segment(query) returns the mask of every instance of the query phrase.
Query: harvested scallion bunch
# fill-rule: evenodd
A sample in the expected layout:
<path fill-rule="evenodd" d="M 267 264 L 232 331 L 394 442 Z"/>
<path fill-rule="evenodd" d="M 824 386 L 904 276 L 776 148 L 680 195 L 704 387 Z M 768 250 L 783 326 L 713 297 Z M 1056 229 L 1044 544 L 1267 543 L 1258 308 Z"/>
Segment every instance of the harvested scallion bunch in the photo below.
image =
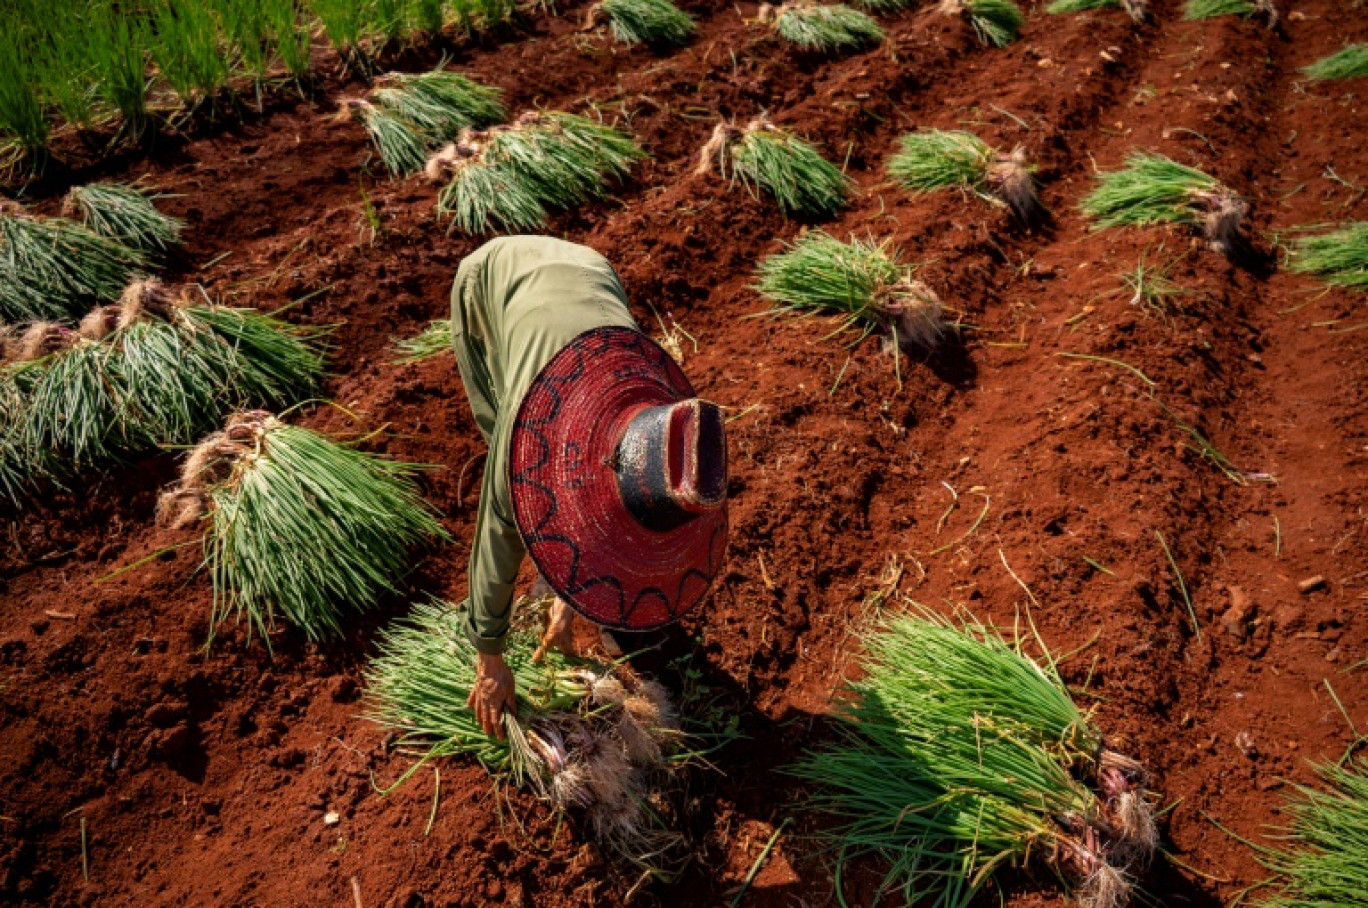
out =
<path fill-rule="evenodd" d="M 818 217 L 832 216 L 844 206 L 852 190 L 851 181 L 841 170 L 821 156 L 811 144 L 775 126 L 762 114 L 742 130 L 726 123 L 719 124 L 702 150 L 696 173 L 705 174 L 715 169 L 725 178 L 738 179 L 751 191 L 762 190 L 774 198 L 784 213 Z"/>
<path fill-rule="evenodd" d="M 1291 270 L 1300 273 L 1316 275 L 1328 284 L 1368 291 L 1368 222 L 1350 222 L 1329 233 L 1299 237 L 1292 243 Z"/>
<path fill-rule="evenodd" d="M 505 740 L 484 733 L 466 702 L 476 679 L 477 652 L 467 635 L 465 613 L 442 602 L 416 603 L 408 620 L 386 631 L 379 644 L 380 653 L 367 672 L 370 719 L 399 733 L 398 747 L 421 753 L 423 760 L 472 753 L 490 773 L 528 788 L 549 802 L 553 810 L 584 817 L 594 838 L 631 862 L 656 869 L 681 857 L 682 836 L 666 827 L 656 802 L 679 733 L 670 699 L 659 683 L 634 679 L 611 666 L 548 651 L 544 663 L 532 663 L 537 637 L 519 629 L 510 633 L 505 658 L 517 681 L 518 715 L 504 714 Z"/>
<path fill-rule="evenodd" d="M 658 47 L 675 46 L 685 44 L 697 29 L 692 18 L 668 0 L 603 0 L 590 7 L 586 17 L 590 25 L 600 19 L 606 19 L 614 39 L 627 44 L 643 44 Z"/>
<path fill-rule="evenodd" d="M 505 116 L 498 89 L 485 86 L 458 73 L 440 70 L 416 74 L 387 74 L 376 79 L 378 87 L 363 99 L 351 99 L 343 103 L 343 113 L 359 121 L 366 130 L 383 162 L 394 176 L 405 176 L 419 171 L 435 149 L 457 137 L 463 129 L 484 127 L 496 123 Z"/>
<path fill-rule="evenodd" d="M 214 587 L 212 626 L 233 615 L 248 622 L 248 632 L 268 636 L 280 619 L 302 630 L 311 641 L 340 637 L 348 613 L 368 610 L 382 594 L 397 591 L 409 569 L 412 550 L 447 535 L 418 491 L 414 478 L 425 468 L 367 454 L 305 428 L 285 424 L 264 411 L 244 411 L 229 418 L 225 428 L 202 441 L 186 459 L 177 488 L 162 495 L 158 513 L 162 522 L 181 527 L 206 519 L 205 560 Z"/>
<path fill-rule="evenodd" d="M 1105 9 L 1122 8 L 1136 23 L 1144 22 L 1148 12 L 1148 0 L 1055 0 L 1046 7 L 1046 12 L 1050 14 L 1062 14 Z"/>
<path fill-rule="evenodd" d="M 776 34 L 803 49 L 827 53 L 859 48 L 882 41 L 884 34 L 879 25 L 866 14 L 843 4 L 822 5 L 810 0 L 796 0 L 776 7 L 765 4 L 760 7 L 759 21 L 772 21 Z"/>
<path fill-rule="evenodd" d="M 942 14 L 950 16 L 962 16 L 966 18 L 982 44 L 1002 47 L 1016 40 L 1025 17 L 1020 8 L 1011 0 L 942 0 L 939 9 Z"/>
<path fill-rule="evenodd" d="M 819 230 L 806 233 L 785 252 L 767 257 L 760 265 L 757 289 L 773 303 L 775 312 L 797 315 L 829 314 L 838 318 L 836 332 L 857 331 L 856 342 L 879 330 L 886 331 L 897 345 L 932 347 L 945 331 L 940 300 L 926 284 L 914 278 L 916 266 L 901 264 L 889 244 L 857 239 L 844 243 Z"/>
<path fill-rule="evenodd" d="M 962 188 L 990 201 L 1004 204 L 1022 221 L 1029 221 L 1037 205 L 1033 180 L 1026 162 L 1025 148 L 1019 146 L 1009 154 L 1001 153 L 968 131 L 927 129 L 904 135 L 900 140 L 900 149 L 888 162 L 889 173 L 907 188 L 917 192 L 928 192 L 944 188 Z"/>
<path fill-rule="evenodd" d="M 1260 861 L 1276 874 L 1271 883 L 1272 894 L 1259 902 L 1262 908 L 1368 908 L 1368 760 L 1361 758 L 1342 764 L 1325 763 L 1315 767 L 1323 782 L 1321 789 L 1299 786 L 1288 802 L 1291 824 L 1286 846 L 1275 850 L 1261 850 Z"/>
<path fill-rule="evenodd" d="M 174 301 L 161 285 L 148 281 L 130 285 L 118 304 L 91 310 L 75 332 L 53 323 L 34 323 L 17 342 L 13 359 L 29 365 L 25 404 L 14 424 L 16 443 L 36 475 L 47 475 L 59 466 L 76 469 L 98 466 L 144 453 L 158 445 L 191 443 L 235 408 L 245 406 L 285 406 L 313 394 L 322 368 L 321 356 L 311 343 L 317 332 L 301 331 L 256 311 Z"/>
<path fill-rule="evenodd" d="M 582 117 L 559 112 L 527 112 L 512 125 L 481 132 L 469 130 L 428 161 L 427 174 L 434 182 L 447 181 L 438 196 L 438 216 L 451 218 L 452 226 L 470 234 L 536 229 L 544 224 L 548 211 L 575 207 L 605 196 L 611 181 L 626 179 L 632 164 L 645 155 L 628 134 Z"/>
<path fill-rule="evenodd" d="M 1143 791 L 1144 773 L 1137 763 L 1114 752 L 1070 698 L 1051 661 L 1035 662 L 997 632 L 970 619 L 955 622 L 927 612 L 891 619 L 866 635 L 865 677 L 848 685 L 849 698 L 840 706 L 841 740 L 811 753 L 791 771 L 818 789 L 809 804 L 838 818 L 829 834 L 843 861 L 866 855 L 880 856 L 890 866 L 879 894 L 895 892 L 909 905 L 927 899 L 944 908 L 967 907 L 999 868 L 1039 862 L 1049 867 L 1091 908 L 1117 908 L 1129 898 L 1129 872 L 1143 865 L 1158 844 L 1153 815 Z"/>
<path fill-rule="evenodd" d="M 1302 72 L 1316 80 L 1333 80 L 1368 76 L 1368 43 L 1356 43 L 1348 46 L 1304 68 Z"/>
<path fill-rule="evenodd" d="M 116 300 L 135 272 L 147 265 L 146 255 L 116 240 L 99 235 L 82 225 L 63 218 L 35 218 L 9 207 L 0 207 L 0 317 L 13 322 L 49 319 L 78 319 L 97 303 Z"/>
<path fill-rule="evenodd" d="M 399 365 L 416 363 L 452 351 L 453 338 L 450 319 L 439 319 L 431 321 L 429 326 L 417 335 L 410 338 L 395 338 L 394 343 L 400 355 L 393 363 Z"/>
<path fill-rule="evenodd" d="M 1128 156 L 1125 169 L 1098 175 L 1099 186 L 1080 203 L 1080 209 L 1095 221 L 1094 230 L 1122 226 L 1141 226 L 1162 223 L 1181 223 L 1199 229 L 1212 247 L 1229 255 L 1237 250 L 1241 241 L 1240 226 L 1249 206 L 1233 192 L 1205 173 L 1177 163 L 1164 156 L 1147 152 L 1135 152 Z"/>
<path fill-rule="evenodd" d="M 103 182 L 72 188 L 68 194 L 65 204 L 66 211 L 79 214 L 87 228 L 99 235 L 119 242 L 129 248 L 151 255 L 161 254 L 180 244 L 184 221 L 160 212 L 153 203 L 159 196 L 147 194 L 134 185 L 114 182 Z"/>
<path fill-rule="evenodd" d="M 1193 21 L 1228 15 L 1250 18 L 1260 14 L 1266 17 L 1269 28 L 1275 26 L 1278 20 L 1278 13 L 1271 0 L 1188 0 L 1184 9 L 1184 20 Z"/>

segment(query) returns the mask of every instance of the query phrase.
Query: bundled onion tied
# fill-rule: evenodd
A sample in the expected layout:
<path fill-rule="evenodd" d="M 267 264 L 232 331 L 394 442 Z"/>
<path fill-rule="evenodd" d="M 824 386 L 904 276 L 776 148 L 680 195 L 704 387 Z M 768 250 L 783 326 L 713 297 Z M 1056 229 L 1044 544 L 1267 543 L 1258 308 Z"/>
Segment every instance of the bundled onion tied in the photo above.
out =
<path fill-rule="evenodd" d="M 1229 256 L 1237 254 L 1244 243 L 1241 226 L 1249 211 L 1248 203 L 1230 189 L 1202 171 L 1178 163 L 1162 155 L 1138 150 L 1129 156 L 1123 169 L 1098 174 L 1099 186 L 1080 203 L 1080 209 L 1096 221 L 1094 229 L 1122 226 L 1139 226 L 1169 222 L 1186 224 L 1198 230 L 1213 249 Z"/>
<path fill-rule="evenodd" d="M 821 156 L 814 146 L 777 126 L 763 113 L 750 121 L 743 129 L 725 121 L 718 123 L 700 152 L 694 175 L 704 176 L 715 171 L 725 179 L 739 180 L 754 194 L 760 189 L 773 197 L 785 214 L 825 217 L 833 215 L 844 206 L 852 191 L 852 183 L 841 170 Z"/>
<path fill-rule="evenodd" d="M 913 615 L 891 619 L 863 637 L 868 651 L 863 679 L 851 683 L 837 714 L 842 738 L 809 754 L 791 772 L 817 787 L 810 803 L 838 818 L 828 835 L 844 860 L 866 854 L 882 855 L 890 864 L 882 889 L 901 892 L 909 904 L 925 899 L 952 908 L 967 906 L 1001 866 L 1040 863 L 1054 871 L 1087 908 L 1119 908 L 1128 901 L 1133 878 L 1153 855 L 1159 838 L 1141 764 L 1114 750 L 1073 702 L 1049 657 L 1036 662 L 1022 654 L 1019 644 L 968 618 L 948 619 L 923 609 Z"/>
<path fill-rule="evenodd" d="M 1017 145 L 1009 154 L 999 151 L 972 133 L 959 130 L 924 129 L 901 136 L 899 150 L 888 162 L 889 173 L 909 190 L 927 192 L 945 188 L 962 188 L 988 201 L 1006 206 L 1023 223 L 1031 221 L 1038 209 L 1035 187 L 1025 148 Z"/>
<path fill-rule="evenodd" d="M 467 128 L 428 160 L 424 172 L 431 181 L 445 184 L 438 194 L 438 215 L 452 219 L 452 227 L 476 235 L 494 230 L 527 231 L 543 226 L 551 211 L 568 209 L 605 197 L 612 182 L 624 180 L 644 153 L 630 135 L 613 127 L 564 112 L 527 111 L 512 124 L 481 130 Z"/>
<path fill-rule="evenodd" d="M 932 349 L 947 330 L 941 300 L 927 284 L 915 277 L 918 265 L 903 264 L 889 242 L 878 243 L 853 237 L 845 243 L 818 229 L 802 235 L 788 250 L 768 257 L 760 265 L 757 289 L 774 303 L 774 311 L 800 316 L 822 313 L 830 314 L 838 321 L 834 333 L 853 332 L 855 344 L 877 331 L 882 331 L 895 355 L 899 349 Z"/>
<path fill-rule="evenodd" d="M 465 702 L 475 682 L 476 651 L 466 636 L 464 612 L 437 601 L 415 604 L 408 620 L 386 631 L 380 642 L 380 653 L 367 672 L 371 720 L 400 733 L 398 745 L 427 759 L 472 753 L 491 774 L 531 790 L 554 810 L 581 818 L 593 839 L 630 863 L 656 871 L 669 870 L 683 855 L 683 837 L 663 820 L 671 815 L 668 782 L 680 737 L 679 724 L 667 691 L 657 682 L 638 678 L 625 668 L 549 652 L 541 665 L 531 661 L 538 637 L 528 629 L 511 631 L 505 657 L 517 680 L 518 716 L 504 713 L 505 740 L 486 736 Z"/>
<path fill-rule="evenodd" d="M 371 609 L 383 594 L 397 591 L 409 570 L 414 549 L 447 536 L 431 507 L 422 499 L 414 479 L 425 467 L 371 455 L 302 427 L 287 424 L 264 410 L 250 410 L 230 415 L 223 429 L 208 436 L 186 457 L 178 484 L 160 498 L 158 520 L 175 528 L 205 522 L 205 562 L 214 587 L 212 627 L 230 615 L 246 620 L 249 632 L 267 637 L 280 619 L 302 630 L 311 641 L 334 638 L 344 633 L 346 613 Z"/>
<path fill-rule="evenodd" d="M 322 367 L 321 355 L 310 343 L 319 332 L 299 329 L 252 310 L 223 307 L 170 290 L 155 280 L 142 279 L 127 286 L 116 303 L 88 311 L 74 330 L 53 322 L 37 321 L 6 339 L 7 374 L 23 374 L 24 405 L 7 428 L 8 444 L 31 483 L 85 467 L 102 466 L 145 453 L 160 445 L 186 444 L 214 425 L 232 408 L 247 405 L 285 406 L 313 392 Z"/>

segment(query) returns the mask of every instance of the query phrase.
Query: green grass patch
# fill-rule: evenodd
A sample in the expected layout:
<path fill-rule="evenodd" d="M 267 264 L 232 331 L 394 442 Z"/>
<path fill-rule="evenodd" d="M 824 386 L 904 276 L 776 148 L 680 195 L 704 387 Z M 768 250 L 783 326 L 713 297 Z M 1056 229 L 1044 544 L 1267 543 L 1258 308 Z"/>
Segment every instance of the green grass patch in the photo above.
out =
<path fill-rule="evenodd" d="M 629 44 L 644 44 L 659 47 L 677 46 L 686 43 L 695 32 L 696 26 L 692 18 L 668 0 L 603 0 L 600 8 L 608 20 L 611 31 L 616 40 Z"/>
<path fill-rule="evenodd" d="M 774 21 L 774 29 L 783 39 L 804 49 L 827 53 L 860 48 L 883 41 L 884 34 L 878 23 L 863 12 L 842 4 L 822 5 L 802 1 L 801 3 L 785 4 L 777 9 Z"/>
<path fill-rule="evenodd" d="M 450 219 L 453 227 L 472 234 L 525 231 L 543 226 L 550 211 L 570 208 L 605 197 L 612 183 L 626 179 L 633 164 L 645 155 L 630 135 L 615 128 L 570 114 L 533 112 L 522 115 L 514 125 L 481 132 L 469 132 L 428 163 L 428 175 L 436 179 L 451 175 L 438 196 L 438 216 Z"/>
<path fill-rule="evenodd" d="M 901 902 L 960 908 L 969 905 L 1000 868 L 1044 864 L 1089 904 L 1122 905 L 1129 890 L 1128 871 L 1141 865 L 1158 844 L 1153 815 L 1142 788 L 1144 775 L 1137 763 L 1105 748 L 1103 735 L 1072 701 L 1051 658 L 1030 659 L 1019 642 L 968 618 L 955 622 L 924 611 L 890 619 L 861 635 L 867 651 L 862 679 L 848 684 L 847 696 L 838 707 L 839 740 L 810 753 L 790 771 L 816 789 L 807 804 L 834 817 L 837 824 L 825 833 L 840 861 L 874 855 L 889 869 L 873 902 L 892 894 Z"/>
<path fill-rule="evenodd" d="M 837 317 L 836 332 L 857 332 L 856 342 L 877 331 L 887 332 L 898 345 L 933 346 L 945 330 L 940 301 L 927 286 L 914 278 L 916 266 L 902 264 L 889 244 L 857 239 L 842 242 L 821 231 L 809 231 L 786 251 L 766 258 L 760 265 L 757 290 L 772 302 L 775 312 L 803 316 L 823 314 Z"/>
<path fill-rule="evenodd" d="M 1368 290 L 1368 222 L 1351 222 L 1330 233 L 1304 236 L 1295 240 L 1292 245 L 1291 269 L 1295 272 L 1314 275 L 1329 284 L 1359 290 Z"/>
<path fill-rule="evenodd" d="M 1302 72 L 1316 80 L 1333 80 L 1368 76 L 1368 43 L 1357 43 L 1349 46 L 1302 69 Z"/>

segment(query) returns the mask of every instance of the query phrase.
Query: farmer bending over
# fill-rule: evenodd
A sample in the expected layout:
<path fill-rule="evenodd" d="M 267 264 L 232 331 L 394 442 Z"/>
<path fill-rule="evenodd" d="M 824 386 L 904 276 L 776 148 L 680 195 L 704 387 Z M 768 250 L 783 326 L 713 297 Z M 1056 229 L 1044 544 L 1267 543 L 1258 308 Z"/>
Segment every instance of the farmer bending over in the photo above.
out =
<path fill-rule="evenodd" d="M 635 326 L 620 279 L 608 261 L 589 248 L 550 238 L 529 236 L 494 239 L 460 263 L 452 294 L 452 332 L 459 369 L 477 425 L 489 446 L 468 573 L 467 631 L 479 654 L 476 682 L 468 701 L 485 731 L 503 737 L 502 711 L 516 709 L 514 677 L 503 656 L 512 610 L 513 586 L 526 552 L 557 597 L 535 658 L 540 661 L 548 647 L 571 651 L 573 611 L 603 628 L 607 646 L 612 630 L 644 632 L 673 622 L 700 601 L 720 567 L 726 539 L 726 458 L 723 422 L 717 406 L 699 399 L 674 360 Z"/>

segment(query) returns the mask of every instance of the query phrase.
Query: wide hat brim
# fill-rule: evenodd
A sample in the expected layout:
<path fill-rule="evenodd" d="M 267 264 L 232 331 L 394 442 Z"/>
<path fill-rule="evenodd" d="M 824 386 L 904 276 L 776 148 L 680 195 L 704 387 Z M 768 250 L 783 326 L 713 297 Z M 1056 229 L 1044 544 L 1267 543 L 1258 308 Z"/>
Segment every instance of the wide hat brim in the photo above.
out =
<path fill-rule="evenodd" d="M 695 392 L 680 368 L 663 348 L 636 330 L 606 326 L 583 333 L 555 355 L 539 373 L 524 396 L 510 434 L 509 480 L 515 521 L 526 548 L 547 584 L 576 611 L 595 623 L 615 629 L 642 631 L 669 625 L 702 601 L 722 564 L 729 525 L 725 505 L 667 531 L 649 530 L 636 520 L 623 504 L 614 467 L 615 450 L 629 421 L 643 409 L 695 398 Z"/>

